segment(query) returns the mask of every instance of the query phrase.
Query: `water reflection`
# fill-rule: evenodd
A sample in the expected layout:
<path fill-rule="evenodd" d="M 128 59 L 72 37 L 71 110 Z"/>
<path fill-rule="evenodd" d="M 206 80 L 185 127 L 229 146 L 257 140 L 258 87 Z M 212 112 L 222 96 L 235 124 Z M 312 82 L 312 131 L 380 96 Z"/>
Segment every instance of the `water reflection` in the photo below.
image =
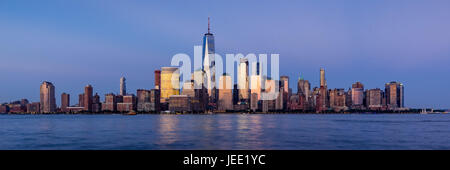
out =
<path fill-rule="evenodd" d="M 246 148 L 249 149 L 263 149 L 265 144 L 266 146 L 267 142 L 270 142 L 268 140 L 263 138 L 263 131 L 262 127 L 261 115 L 238 115 L 237 118 L 237 137 L 239 142 L 237 143 L 237 147 L 240 149 Z"/>
<path fill-rule="evenodd" d="M 160 115 L 158 123 L 159 121 L 158 131 L 157 129 L 159 139 L 158 140 L 156 143 L 160 145 L 165 145 L 172 144 L 178 140 L 179 138 L 179 136 L 177 132 L 178 122 L 179 121 L 176 115 Z"/>

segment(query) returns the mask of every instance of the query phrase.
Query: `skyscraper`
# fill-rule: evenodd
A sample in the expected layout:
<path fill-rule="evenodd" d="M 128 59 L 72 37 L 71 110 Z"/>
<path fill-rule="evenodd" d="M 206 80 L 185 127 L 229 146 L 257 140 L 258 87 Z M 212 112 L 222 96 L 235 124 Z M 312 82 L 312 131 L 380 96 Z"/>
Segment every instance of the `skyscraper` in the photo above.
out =
<path fill-rule="evenodd" d="M 319 107 L 320 109 L 318 110 L 322 111 L 327 109 L 329 105 L 328 94 L 327 85 L 325 77 L 325 71 L 322 67 L 320 70 L 320 85 L 319 90 L 320 96 L 321 98 L 319 99 L 320 101 L 321 106 Z"/>
<path fill-rule="evenodd" d="M 401 83 L 393 81 L 394 82 L 387 83 L 385 86 L 386 103 L 389 108 L 392 109 L 399 108 L 403 108 L 404 106 L 404 85 Z"/>
<path fill-rule="evenodd" d="M 93 95 L 93 89 L 91 85 L 87 85 L 86 87 L 85 85 L 84 100 L 84 110 L 87 111 L 92 111 Z"/>
<path fill-rule="evenodd" d="M 238 80 L 239 96 L 239 100 L 244 101 L 248 101 L 250 96 L 249 95 L 248 71 L 249 71 L 248 67 L 248 63 L 249 63 L 247 58 L 242 58 L 241 57 L 240 62 L 238 69 Z"/>
<path fill-rule="evenodd" d="M 55 86 L 50 82 L 45 81 L 41 84 L 40 89 L 40 111 L 43 113 L 51 113 L 56 111 L 55 89 Z"/>
<path fill-rule="evenodd" d="M 375 89 L 371 89 L 366 91 L 366 107 L 369 109 L 373 110 L 380 109 L 382 106 L 382 101 L 383 91 L 381 89 L 377 88 Z"/>
<path fill-rule="evenodd" d="M 170 96 L 175 95 L 179 95 L 180 93 L 180 75 L 179 71 L 177 67 L 162 67 L 161 70 L 161 98 L 160 96 L 161 103 L 166 103 Z"/>
<path fill-rule="evenodd" d="M 78 95 L 78 99 L 79 103 L 78 101 L 78 107 L 84 107 L 84 95 L 85 97 L 84 93 Z"/>
<path fill-rule="evenodd" d="M 203 70 L 205 71 L 207 79 L 206 82 L 206 88 L 208 89 L 208 93 L 212 102 L 215 102 L 216 98 L 216 93 L 215 80 L 216 82 L 215 75 L 215 49 L 214 36 L 210 31 L 210 21 L 208 16 L 208 31 L 205 35 L 204 33 L 203 42 L 203 53 L 202 57 L 203 65 Z"/>
<path fill-rule="evenodd" d="M 327 85 L 325 77 L 325 71 L 322 67 L 320 70 L 320 86 L 326 87 Z"/>
<path fill-rule="evenodd" d="M 219 93 L 218 98 L 219 96 L 218 103 L 218 110 L 223 111 L 229 110 L 233 110 L 233 96 L 232 87 L 231 76 L 226 74 L 223 74 L 219 79 Z"/>
<path fill-rule="evenodd" d="M 283 93 L 282 95 L 283 97 L 283 109 L 287 109 L 287 102 L 290 96 L 289 95 L 289 77 L 287 76 L 281 76 L 280 79 L 280 89 L 284 90 L 283 91 L 279 91 Z"/>
<path fill-rule="evenodd" d="M 161 70 L 155 70 L 154 73 L 154 79 L 155 89 L 158 89 L 159 91 L 161 84 Z"/>
<path fill-rule="evenodd" d="M 62 93 L 61 96 L 61 110 L 65 112 L 67 107 L 71 106 L 70 105 L 70 95 L 66 93 Z"/>
<path fill-rule="evenodd" d="M 351 92 L 352 90 L 351 96 L 352 94 L 352 107 L 358 106 L 362 106 L 364 103 L 363 104 L 364 98 L 364 87 L 362 83 L 358 82 L 354 83 L 352 86 Z"/>
<path fill-rule="evenodd" d="M 310 89 L 310 84 L 308 80 L 304 80 L 303 78 L 299 78 L 298 82 L 297 86 L 298 84 L 298 95 L 304 96 L 306 102 L 310 101 L 309 100 L 310 92 L 311 87 Z"/>
<path fill-rule="evenodd" d="M 119 94 L 123 96 L 125 96 L 127 94 L 126 91 L 126 81 L 125 77 L 121 77 L 120 80 L 120 93 Z"/>

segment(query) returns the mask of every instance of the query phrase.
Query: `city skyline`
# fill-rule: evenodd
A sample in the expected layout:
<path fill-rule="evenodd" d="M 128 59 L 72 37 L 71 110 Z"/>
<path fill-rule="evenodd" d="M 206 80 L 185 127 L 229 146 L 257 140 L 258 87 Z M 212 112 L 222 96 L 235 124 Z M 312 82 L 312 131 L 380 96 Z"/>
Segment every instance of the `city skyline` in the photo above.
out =
<path fill-rule="evenodd" d="M 241 17 L 234 17 L 212 12 L 216 9 L 220 11 L 231 5 L 218 2 L 213 9 L 194 13 L 190 16 L 170 15 L 171 24 L 152 14 L 145 13 L 135 20 L 113 16 L 105 11 L 106 21 L 99 15 L 88 21 L 104 21 L 89 27 L 85 16 L 69 12 L 85 9 L 91 14 L 97 14 L 94 10 L 101 2 L 93 3 L 89 2 L 77 3 L 59 18 L 49 15 L 62 11 L 54 9 L 45 14 L 35 16 L 29 21 L 22 20 L 34 12 L 39 12 L 51 6 L 57 6 L 61 4 L 46 1 L 44 6 L 39 4 L 26 5 L 19 2 L 2 2 L 0 16 L 5 22 L 0 24 L 0 35 L 5 38 L 0 41 L 1 48 L 0 57 L 4 62 L 0 63 L 0 73 L 8 83 L 4 83 L 0 91 L 0 103 L 26 98 L 32 101 L 38 101 L 39 97 L 36 87 L 46 80 L 54 83 L 57 96 L 64 92 L 72 96 L 70 103 L 76 103 L 76 95 L 84 92 L 84 85 L 91 84 L 102 97 L 109 92 L 118 92 L 118 77 L 127 77 L 127 91 L 135 93 L 137 89 L 153 89 L 153 71 L 170 64 L 170 57 L 179 52 L 192 53 L 192 46 L 202 44 L 201 36 L 206 32 L 205 18 L 211 15 L 212 29 L 215 35 L 216 51 L 221 54 L 227 52 L 276 52 L 280 54 L 281 75 L 290 76 L 289 84 L 291 88 L 297 87 L 297 78 L 302 77 L 309 81 L 312 88 L 319 85 L 318 69 L 324 67 L 327 71 L 327 89 L 341 88 L 348 89 L 354 82 L 361 81 L 366 89 L 383 88 L 386 83 L 393 81 L 403 82 L 407 85 L 406 106 L 414 108 L 450 108 L 446 99 L 449 95 L 450 91 L 445 85 L 449 81 L 444 78 L 450 69 L 445 65 L 449 60 L 450 35 L 445 29 L 450 28 L 448 24 L 441 22 L 450 15 L 440 7 L 448 3 L 423 4 L 422 1 L 394 2 L 385 3 L 390 8 L 382 12 L 376 2 L 348 4 L 313 2 L 297 2 L 285 11 L 279 11 L 276 7 L 287 6 L 283 3 L 277 4 L 267 3 L 262 9 L 271 9 L 267 6 L 273 5 L 280 14 L 272 16 L 243 13 Z M 168 12 L 172 10 L 165 2 L 145 4 L 140 8 L 134 3 L 124 4 L 141 10 L 157 5 L 165 8 L 155 12 Z M 148 28 L 166 28 L 152 33 L 140 27 L 147 16 L 157 21 L 154 25 L 150 24 Z M 333 7 L 330 13 L 320 15 L 304 8 L 306 7 L 323 10 Z M 198 1 L 182 10 L 198 10 L 202 5 Z M 415 10 L 431 11 L 412 21 Z M 356 7 L 362 7 L 383 16 L 377 16 L 357 10 Z M 122 10 L 117 3 L 113 3 L 104 10 Z M 120 29 L 105 30 L 108 24 L 112 26 L 124 24 Z M 413 25 L 409 28 L 393 24 L 396 22 Z M 378 19 L 390 16 L 395 18 L 382 21 Z M 364 18 L 382 23 L 363 22 Z M 95 44 L 81 45 L 94 39 Z M 289 35 L 279 32 L 289 28 Z M 251 2 L 245 2 L 241 8 L 248 7 Z M 354 14 L 365 14 L 359 17 L 353 20 Z M 295 21 L 291 27 L 285 24 L 289 21 Z M 178 24 L 183 24 L 183 28 L 171 27 Z M 273 30 L 263 27 L 267 22 Z M 297 12 L 295 7 L 301 8 L 305 12 Z M 401 10 L 404 14 L 393 14 L 397 10 Z M 73 23 L 63 20 L 68 18 L 73 18 Z M 31 13 L 21 12 L 25 9 L 31 9 Z M 290 44 L 284 48 L 276 44 Z M 426 23 L 435 30 L 427 29 Z M 241 23 L 243 30 L 237 30 Z M 141 35 L 149 35 L 142 38 L 136 38 Z M 300 14 L 310 14 L 310 18 Z M 236 23 L 235 27 L 224 24 L 231 24 Z M 123 23 L 138 22 L 130 25 Z M 371 37 L 369 33 L 380 37 Z M 56 104 L 61 102 L 58 96 Z M 345 9 L 352 9 L 347 14 Z M 95 32 L 104 33 L 96 36 Z M 314 32 L 312 28 L 321 30 Z M 5 14 L 12 14 L 8 18 Z"/>

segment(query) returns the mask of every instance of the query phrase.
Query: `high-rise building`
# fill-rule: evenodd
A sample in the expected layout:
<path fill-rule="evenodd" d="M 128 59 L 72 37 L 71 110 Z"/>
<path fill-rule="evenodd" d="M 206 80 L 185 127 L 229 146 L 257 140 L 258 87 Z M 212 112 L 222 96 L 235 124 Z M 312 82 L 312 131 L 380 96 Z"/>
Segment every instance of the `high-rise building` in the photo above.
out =
<path fill-rule="evenodd" d="M 101 103 L 102 104 L 100 101 L 100 97 L 96 92 L 94 96 L 93 95 L 92 104 L 92 112 L 97 113 L 101 111 L 102 109 Z"/>
<path fill-rule="evenodd" d="M 210 102 L 215 102 L 217 99 L 216 89 L 215 84 L 216 83 L 215 74 L 216 69 L 215 68 L 215 49 L 214 36 L 210 31 L 210 21 L 208 16 L 208 31 L 205 35 L 204 33 L 203 42 L 203 53 L 202 57 L 203 65 L 203 70 L 205 71 L 207 79 L 206 80 L 206 87 L 208 91 L 208 94 L 210 98 Z"/>
<path fill-rule="evenodd" d="M 298 90 L 297 94 L 298 94 L 300 98 L 300 96 L 304 96 L 306 102 L 310 101 L 309 100 L 311 87 L 310 88 L 310 84 L 308 80 L 304 80 L 303 78 L 299 78 L 298 83 Z"/>
<path fill-rule="evenodd" d="M 85 91 L 84 94 L 84 110 L 87 111 L 92 111 L 93 95 L 93 89 L 91 85 L 86 85 L 84 91 Z"/>
<path fill-rule="evenodd" d="M 329 106 L 329 97 L 328 92 L 327 85 L 325 77 L 325 72 L 324 68 L 321 68 L 320 71 L 320 84 L 319 91 L 320 95 L 319 96 L 321 97 L 320 102 L 321 105 L 320 108 L 321 111 L 326 110 Z"/>
<path fill-rule="evenodd" d="M 126 90 L 126 81 L 125 77 L 121 77 L 120 80 L 120 92 L 119 94 L 123 96 L 127 95 Z"/>
<path fill-rule="evenodd" d="M 325 72 L 324 68 L 321 68 L 320 71 L 320 86 L 326 87 L 327 85 L 325 77 Z"/>
<path fill-rule="evenodd" d="M 250 76 L 250 94 L 256 94 L 256 99 L 259 100 L 261 99 L 262 83 L 262 76 L 260 75 L 254 75 Z"/>
<path fill-rule="evenodd" d="M 155 70 L 154 73 L 154 79 L 155 89 L 158 89 L 159 91 L 161 84 L 161 70 Z"/>
<path fill-rule="evenodd" d="M 279 91 L 283 93 L 282 95 L 283 97 L 283 109 L 286 110 L 287 108 L 287 104 L 290 96 L 289 85 L 289 77 L 287 76 L 281 76 L 280 79 L 280 89 L 283 89 L 283 91 Z"/>
<path fill-rule="evenodd" d="M 161 99 L 160 97 L 161 103 L 166 103 L 171 95 L 179 95 L 180 93 L 180 75 L 179 71 L 177 67 L 162 67 L 161 70 Z"/>
<path fill-rule="evenodd" d="M 382 103 L 383 91 L 381 89 L 378 88 L 374 89 L 366 90 L 366 104 L 365 104 L 368 109 L 372 110 L 376 110 L 381 109 L 382 105 Z"/>
<path fill-rule="evenodd" d="M 78 107 L 83 107 L 84 109 L 84 95 L 85 97 L 84 93 L 78 95 L 78 99 L 79 103 L 78 101 Z"/>
<path fill-rule="evenodd" d="M 233 110 L 233 99 L 232 85 L 231 76 L 226 74 L 223 74 L 219 79 L 219 89 L 218 110 L 222 111 Z"/>
<path fill-rule="evenodd" d="M 238 69 L 238 80 L 239 96 L 239 100 L 241 101 L 248 102 L 250 96 L 249 95 L 249 88 L 248 73 L 249 69 L 248 68 L 248 59 L 246 58 L 242 58 L 241 57 L 240 62 Z"/>
<path fill-rule="evenodd" d="M 352 98 L 352 107 L 361 108 L 362 105 L 363 107 L 364 97 L 364 87 L 362 83 L 358 82 L 357 82 L 353 84 L 352 85 L 352 90 L 351 88 L 352 94 L 351 92 Z"/>
<path fill-rule="evenodd" d="M 68 111 L 66 110 L 68 106 L 69 108 L 70 104 L 70 95 L 66 93 L 62 93 L 61 96 L 61 110 L 64 112 Z"/>
<path fill-rule="evenodd" d="M 55 90 L 55 86 L 50 82 L 45 81 L 41 84 L 40 89 L 40 111 L 43 113 L 52 113 L 56 111 L 56 107 Z"/>
<path fill-rule="evenodd" d="M 385 86 L 386 105 L 391 109 L 402 108 L 404 107 L 404 85 L 401 83 L 393 81 L 394 82 L 387 83 Z"/>
<path fill-rule="evenodd" d="M 233 105 L 236 105 L 239 101 L 239 93 L 238 84 L 234 84 L 233 87 Z"/>
<path fill-rule="evenodd" d="M 186 81 L 183 85 L 182 95 L 186 95 L 189 97 L 192 104 L 192 111 L 198 112 L 202 112 L 206 109 L 208 104 L 211 104 L 208 102 L 210 97 L 209 98 L 208 91 L 204 85 L 204 80 L 205 72 L 201 69 L 199 69 L 194 71 L 195 72 L 191 75 L 191 79 L 190 81 Z"/>
<path fill-rule="evenodd" d="M 316 97 L 319 97 L 320 98 L 316 100 L 316 111 L 320 112 L 323 111 L 327 110 L 329 105 L 328 96 L 328 91 L 326 87 L 327 86 L 321 86 L 318 90 L 319 95 Z"/>

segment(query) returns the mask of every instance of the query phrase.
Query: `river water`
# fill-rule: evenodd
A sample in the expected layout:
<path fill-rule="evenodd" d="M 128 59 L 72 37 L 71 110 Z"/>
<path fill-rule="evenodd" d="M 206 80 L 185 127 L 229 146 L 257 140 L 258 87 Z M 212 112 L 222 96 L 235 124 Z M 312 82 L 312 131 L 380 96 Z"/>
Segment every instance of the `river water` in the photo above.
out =
<path fill-rule="evenodd" d="M 111 149 L 115 150 L 130 149 L 134 150 L 175 149 L 248 149 L 266 150 L 277 149 L 292 149 L 296 150 L 311 149 L 352 149 L 446 149 L 450 149 L 450 114 L 432 114 L 428 115 L 412 114 L 275 114 L 215 114 L 213 115 L 138 115 L 134 116 L 114 115 L 0 115 L 0 149 L 12 150 L 21 149 L 39 150 L 44 149 L 67 149 L 72 150 Z"/>

